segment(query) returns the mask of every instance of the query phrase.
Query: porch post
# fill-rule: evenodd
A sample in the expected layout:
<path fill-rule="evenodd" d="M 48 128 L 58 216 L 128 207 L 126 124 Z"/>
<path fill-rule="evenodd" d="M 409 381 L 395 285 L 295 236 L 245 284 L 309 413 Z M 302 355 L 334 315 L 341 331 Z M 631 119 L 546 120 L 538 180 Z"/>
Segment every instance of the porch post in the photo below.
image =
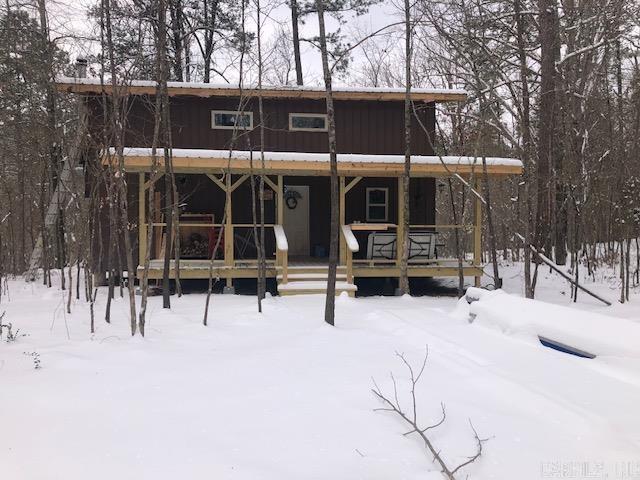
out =
<path fill-rule="evenodd" d="M 345 223 L 345 210 L 346 206 L 345 203 L 346 199 L 345 182 L 345 177 L 340 175 L 339 180 L 339 217 L 340 229 Z M 345 256 L 346 246 L 344 237 L 341 233 L 339 236 L 340 240 L 339 245 L 339 262 L 341 265 L 345 263 Z"/>
<path fill-rule="evenodd" d="M 402 261 L 404 247 L 403 243 L 401 239 L 404 238 L 404 185 L 402 177 L 398 177 L 398 198 L 397 202 L 398 206 L 397 225 L 396 234 L 396 264 L 399 268 Z"/>
<path fill-rule="evenodd" d="M 231 172 L 228 171 L 225 178 L 226 184 L 226 191 L 225 214 L 226 218 L 224 230 L 224 239 L 225 243 L 224 254 L 224 262 L 227 270 L 226 285 L 226 289 L 229 293 L 233 293 L 233 284 L 231 274 L 231 270 L 234 265 L 234 248 L 233 241 L 234 237 L 233 233 L 232 210 L 232 183 Z"/>
<path fill-rule="evenodd" d="M 276 196 L 277 195 L 276 205 L 277 209 L 276 223 L 283 226 L 284 214 L 284 199 L 283 197 L 284 193 L 283 176 L 278 174 L 278 180 Z"/>
<path fill-rule="evenodd" d="M 139 186 L 138 190 L 139 196 L 139 213 L 138 230 L 139 244 L 138 248 L 139 252 L 139 265 L 143 265 L 146 258 L 147 240 L 146 212 L 145 199 L 145 173 L 141 172 L 139 175 Z"/>
<path fill-rule="evenodd" d="M 481 242 L 482 226 L 482 203 L 479 198 L 475 195 L 475 210 L 474 215 L 475 215 L 474 238 L 474 250 L 473 263 L 476 268 L 480 268 L 481 262 L 482 246 Z M 475 287 L 481 287 L 481 276 L 475 276 Z M 479 191 L 479 181 L 475 181 L 475 187 L 476 191 Z"/>

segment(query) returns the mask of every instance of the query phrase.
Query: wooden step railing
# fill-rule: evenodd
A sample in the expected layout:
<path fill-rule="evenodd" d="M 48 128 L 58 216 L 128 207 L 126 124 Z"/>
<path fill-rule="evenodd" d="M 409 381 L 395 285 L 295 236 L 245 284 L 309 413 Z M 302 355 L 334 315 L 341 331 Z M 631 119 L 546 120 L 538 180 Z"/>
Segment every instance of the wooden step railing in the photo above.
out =
<path fill-rule="evenodd" d="M 353 283 L 353 253 L 359 252 L 359 244 L 349 225 L 341 225 L 341 232 L 345 241 L 346 247 L 346 255 L 345 255 L 347 275 L 347 283 Z"/>
<path fill-rule="evenodd" d="M 284 229 L 282 225 L 277 224 L 273 226 L 276 242 L 276 265 L 280 266 L 282 270 L 282 278 L 281 283 L 285 285 L 288 281 L 288 241 Z"/>

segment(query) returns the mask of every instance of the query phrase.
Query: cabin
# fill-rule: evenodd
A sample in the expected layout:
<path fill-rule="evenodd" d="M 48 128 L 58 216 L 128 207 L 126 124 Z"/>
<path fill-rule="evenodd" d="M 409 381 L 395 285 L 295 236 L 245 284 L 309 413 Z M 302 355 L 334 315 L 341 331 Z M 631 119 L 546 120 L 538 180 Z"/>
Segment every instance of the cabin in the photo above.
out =
<path fill-rule="evenodd" d="M 153 234 L 149 279 L 162 278 L 164 242 L 179 240 L 180 261 L 172 262 L 171 277 L 175 279 L 177 262 L 181 280 L 208 278 L 212 260 L 214 277 L 224 279 L 226 292 L 234 292 L 234 279 L 257 278 L 257 254 L 253 236 L 252 183 L 249 176 L 264 174 L 265 238 L 268 277 L 276 280 L 279 295 L 325 292 L 330 234 L 330 176 L 325 91 L 316 87 L 270 87 L 259 90 L 212 84 L 169 82 L 172 158 L 180 204 L 179 239 L 167 238 L 166 223 L 162 213 L 163 182 L 161 173 L 152 176 L 153 99 L 156 91 L 155 81 L 132 81 L 126 88 L 129 104 L 126 125 L 124 159 L 129 192 L 130 224 L 135 228 L 138 275 L 142 272 L 149 235 Z M 340 258 L 336 291 L 355 295 L 362 278 L 398 279 L 403 246 L 396 240 L 403 234 L 404 89 L 336 87 L 334 93 L 339 184 Z M 435 212 L 437 179 L 459 173 L 473 181 L 482 174 L 482 159 L 469 156 L 441 157 L 434 154 L 436 102 L 463 102 L 467 96 L 463 90 L 414 89 L 411 94 L 416 107 L 412 122 L 412 151 L 410 189 L 410 227 L 409 278 L 458 276 L 458 266 L 452 241 L 456 230 L 465 237 L 468 254 L 463 267 L 464 275 L 479 284 L 482 275 L 481 250 L 482 211 L 480 201 L 475 202 L 475 222 L 471 225 L 440 224 Z M 95 78 L 58 78 L 57 90 L 80 95 L 85 106 L 90 130 L 96 131 L 102 116 L 101 97 L 112 89 Z M 500 177 L 522 173 L 520 160 L 487 157 L 487 175 Z M 258 97 L 263 99 L 264 153 L 261 157 Z M 155 182 L 155 218 L 149 218 L 148 187 Z M 107 146 L 102 146 L 102 162 L 108 162 Z"/>

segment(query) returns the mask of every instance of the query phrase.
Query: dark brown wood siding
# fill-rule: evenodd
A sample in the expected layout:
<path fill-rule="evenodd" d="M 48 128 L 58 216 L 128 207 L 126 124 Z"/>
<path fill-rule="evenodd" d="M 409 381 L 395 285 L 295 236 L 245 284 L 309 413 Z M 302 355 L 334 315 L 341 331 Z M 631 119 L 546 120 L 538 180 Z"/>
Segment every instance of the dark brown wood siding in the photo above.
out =
<path fill-rule="evenodd" d="M 380 154 L 402 154 L 404 150 L 403 102 L 383 101 L 337 101 L 336 107 L 337 146 L 340 153 Z M 218 98 L 172 97 L 171 102 L 172 137 L 174 148 L 217 149 L 229 149 L 233 130 L 211 128 L 211 110 L 237 110 L 238 99 Z M 312 132 L 288 131 L 288 113 L 322 113 L 326 111 L 324 101 L 297 99 L 269 99 L 264 101 L 266 135 L 264 148 L 268 151 L 292 151 L 317 153 L 328 152 L 327 132 Z M 145 97 L 135 97 L 131 102 L 125 142 L 127 146 L 150 147 L 153 128 L 152 100 Z M 235 149 L 259 148 L 259 141 L 257 100 L 251 99 L 244 109 L 254 113 L 254 130 L 241 135 L 236 142 Z M 429 155 L 433 153 L 429 139 L 414 117 L 412 150 L 415 155 Z M 435 108 L 433 103 L 418 105 L 419 120 L 434 136 Z M 94 119 L 99 117 L 99 108 L 96 104 Z"/>

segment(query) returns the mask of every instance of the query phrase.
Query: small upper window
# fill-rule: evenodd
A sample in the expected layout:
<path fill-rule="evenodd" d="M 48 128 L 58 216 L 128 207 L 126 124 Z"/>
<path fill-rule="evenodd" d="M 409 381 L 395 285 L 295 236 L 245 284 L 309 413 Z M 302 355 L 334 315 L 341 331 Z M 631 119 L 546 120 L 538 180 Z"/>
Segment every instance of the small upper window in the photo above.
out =
<path fill-rule="evenodd" d="M 366 217 L 368 222 L 384 222 L 388 221 L 388 188 L 379 188 L 366 188 Z"/>
<path fill-rule="evenodd" d="M 323 132 L 327 131 L 327 114 L 295 113 L 289 113 L 289 129 L 292 131 L 319 131 Z"/>
<path fill-rule="evenodd" d="M 239 113 L 235 111 L 212 111 L 211 114 L 212 129 L 253 129 L 253 112 L 243 112 Z"/>

